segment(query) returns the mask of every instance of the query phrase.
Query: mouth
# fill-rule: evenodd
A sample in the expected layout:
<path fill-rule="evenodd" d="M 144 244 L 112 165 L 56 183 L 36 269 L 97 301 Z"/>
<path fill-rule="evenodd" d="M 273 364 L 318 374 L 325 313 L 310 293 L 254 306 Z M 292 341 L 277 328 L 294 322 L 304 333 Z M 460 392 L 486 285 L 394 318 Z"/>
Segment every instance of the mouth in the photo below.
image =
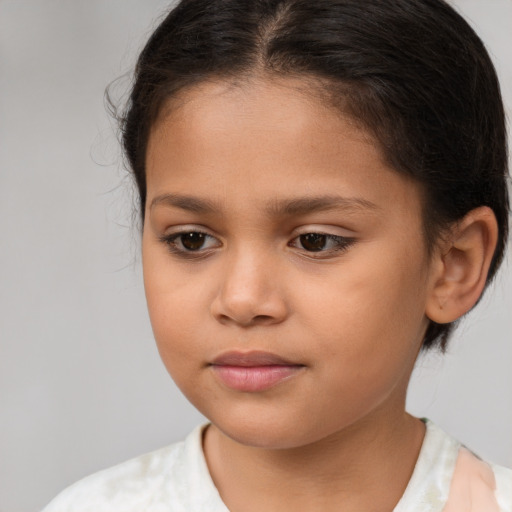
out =
<path fill-rule="evenodd" d="M 215 374 L 223 384 L 233 390 L 245 392 L 259 392 L 269 389 L 282 382 L 298 374 L 306 366 L 285 359 L 272 353 L 258 351 L 246 352 L 238 352 L 234 351 L 225 353 L 214 359 L 210 365 Z"/>

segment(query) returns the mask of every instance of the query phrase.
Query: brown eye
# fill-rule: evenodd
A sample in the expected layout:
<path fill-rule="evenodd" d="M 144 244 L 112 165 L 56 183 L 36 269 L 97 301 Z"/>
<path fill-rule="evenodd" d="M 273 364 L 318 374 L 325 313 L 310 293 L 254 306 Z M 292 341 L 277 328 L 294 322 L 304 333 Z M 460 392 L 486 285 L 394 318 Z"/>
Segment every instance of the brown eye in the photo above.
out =
<path fill-rule="evenodd" d="M 301 246 L 307 251 L 316 252 L 323 250 L 325 248 L 327 241 L 327 235 L 316 233 L 310 233 L 299 236 Z"/>
<path fill-rule="evenodd" d="M 214 251 L 222 246 L 222 242 L 215 237 L 206 233 L 199 231 L 181 231 L 164 235 L 158 239 L 162 242 L 173 255 L 187 259 L 200 259 L 209 256 Z"/>
<path fill-rule="evenodd" d="M 191 251 L 195 251 L 200 250 L 203 246 L 205 242 L 206 235 L 204 233 L 196 232 L 191 232 L 189 233 L 181 234 L 179 238 L 184 249 Z"/>
<path fill-rule="evenodd" d="M 304 254 L 309 252 L 309 258 L 324 259 L 332 258 L 343 253 L 356 243 L 355 238 L 319 232 L 310 232 L 297 236 L 288 243 L 288 247 L 294 247 Z"/>

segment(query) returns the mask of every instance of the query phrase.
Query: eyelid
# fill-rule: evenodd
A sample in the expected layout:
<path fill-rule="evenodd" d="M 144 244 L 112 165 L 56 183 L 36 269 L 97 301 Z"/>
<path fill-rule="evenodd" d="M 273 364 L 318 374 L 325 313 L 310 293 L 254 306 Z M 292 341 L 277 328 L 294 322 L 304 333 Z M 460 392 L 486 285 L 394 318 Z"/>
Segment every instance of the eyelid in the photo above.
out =
<path fill-rule="evenodd" d="M 191 232 L 198 232 L 210 235 L 211 236 L 216 236 L 212 234 L 212 230 L 205 226 L 201 224 L 192 224 L 194 223 L 186 224 L 181 224 L 177 223 L 175 224 L 166 224 L 166 228 L 162 230 L 166 236 L 168 235 Z"/>
<path fill-rule="evenodd" d="M 289 239 L 287 246 L 296 249 L 305 256 L 311 259 L 328 259 L 345 252 L 357 241 L 355 236 L 346 232 L 350 231 L 336 226 L 330 226 L 325 229 L 325 225 L 321 227 L 320 226 L 308 225 L 295 230 L 293 234 Z M 162 243 L 166 245 L 168 251 L 179 257 L 190 259 L 198 259 L 209 256 L 214 250 L 223 246 L 223 242 L 216 236 L 211 234 L 209 230 L 199 225 L 181 225 L 168 228 L 163 235 L 158 236 L 158 240 Z M 318 251 L 302 248 L 296 243 L 300 237 L 309 234 L 320 235 L 326 237 L 330 243 L 334 242 L 336 246 L 319 249 Z M 204 235 L 206 239 L 214 240 L 218 242 L 205 248 L 201 247 L 196 250 L 178 246 L 180 236 L 190 233 L 194 233 Z M 345 234 L 339 234 L 339 230 L 343 231 Z"/>
<path fill-rule="evenodd" d="M 327 259 L 335 257 L 345 252 L 358 241 L 352 232 L 348 233 L 349 230 L 343 229 L 344 234 L 335 233 L 337 227 L 333 227 L 325 229 L 325 226 L 318 226 L 311 225 L 307 226 L 303 226 L 299 229 L 287 244 L 289 247 L 296 248 L 304 256 L 310 259 Z M 310 234 L 312 234 L 324 236 L 330 240 L 337 242 L 337 246 L 316 251 L 309 251 L 294 244 L 293 243 L 301 237 Z"/>
<path fill-rule="evenodd" d="M 176 256 L 187 259 L 199 259 L 208 255 L 215 249 L 222 246 L 222 243 L 217 236 L 215 236 L 208 232 L 203 226 L 193 225 L 181 225 L 166 230 L 164 234 L 158 236 L 158 240 L 167 246 L 167 250 Z M 180 249 L 177 245 L 176 241 L 181 236 L 190 233 L 195 233 L 203 235 L 218 242 L 215 246 L 211 247 L 202 248 L 195 250 Z"/>
<path fill-rule="evenodd" d="M 351 238 L 356 236 L 356 232 L 352 230 L 342 226 L 337 225 L 321 224 L 306 224 L 294 229 L 292 233 L 294 237 L 306 234 L 313 233 L 320 234 L 328 236 L 338 236 L 346 238 Z"/>

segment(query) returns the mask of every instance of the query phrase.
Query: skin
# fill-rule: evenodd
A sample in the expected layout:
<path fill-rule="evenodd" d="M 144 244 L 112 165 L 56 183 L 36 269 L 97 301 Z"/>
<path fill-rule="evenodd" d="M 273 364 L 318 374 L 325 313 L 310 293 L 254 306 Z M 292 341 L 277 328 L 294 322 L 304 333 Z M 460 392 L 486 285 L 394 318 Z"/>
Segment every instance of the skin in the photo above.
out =
<path fill-rule="evenodd" d="M 299 88 L 293 80 L 255 80 L 240 86 L 214 81 L 188 90 L 162 114 L 150 135 L 147 156 L 147 205 L 143 235 L 144 280 L 151 321 L 162 360 L 184 394 L 212 423 L 205 433 L 204 450 L 210 473 L 230 511 L 273 510 L 334 510 L 382 512 L 393 510 L 409 481 L 424 435 L 423 423 L 405 413 L 406 389 L 429 319 L 451 307 L 448 285 L 442 288 L 447 268 L 460 278 L 466 266 L 466 252 L 440 251 L 439 256 L 428 258 L 423 237 L 421 189 L 413 182 L 389 168 L 374 140 L 352 122 Z M 271 352 L 301 366 L 292 376 L 261 392 L 240 392 L 225 386 L 209 363 L 229 350 Z M 309 233 L 333 235 L 324 251 L 312 252 L 303 247 L 301 235 Z M 199 232 L 207 234 L 200 250 L 186 252 L 178 232 Z M 477 238 L 482 237 L 478 219 L 470 223 Z M 462 303 L 452 316 L 471 306 Z M 445 310 L 439 305 L 441 287 Z"/>

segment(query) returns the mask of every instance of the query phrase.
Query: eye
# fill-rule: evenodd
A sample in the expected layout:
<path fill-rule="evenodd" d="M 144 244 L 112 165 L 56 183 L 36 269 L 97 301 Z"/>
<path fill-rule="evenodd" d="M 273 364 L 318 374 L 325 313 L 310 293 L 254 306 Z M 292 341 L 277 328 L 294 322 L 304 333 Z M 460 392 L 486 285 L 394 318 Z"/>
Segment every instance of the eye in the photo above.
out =
<path fill-rule="evenodd" d="M 326 247 L 328 240 L 327 235 L 316 233 L 308 233 L 299 237 L 299 241 L 302 247 L 308 251 L 317 252 L 322 250 Z"/>
<path fill-rule="evenodd" d="M 220 246 L 220 242 L 215 237 L 203 232 L 191 230 L 174 233 L 161 237 L 161 241 L 166 244 L 171 252 L 185 256 L 192 255 L 193 252 L 199 255 L 210 249 Z"/>
<path fill-rule="evenodd" d="M 181 245 L 185 250 L 192 251 L 196 251 L 201 249 L 205 245 L 207 237 L 204 233 L 198 232 L 191 232 L 189 233 L 185 233 L 180 235 L 175 238 L 175 242 L 178 240 Z"/>
<path fill-rule="evenodd" d="M 289 244 L 290 246 L 299 248 L 309 253 L 332 253 L 347 250 L 355 241 L 356 239 L 337 235 L 311 232 L 309 233 L 302 234 L 292 240 Z"/>

